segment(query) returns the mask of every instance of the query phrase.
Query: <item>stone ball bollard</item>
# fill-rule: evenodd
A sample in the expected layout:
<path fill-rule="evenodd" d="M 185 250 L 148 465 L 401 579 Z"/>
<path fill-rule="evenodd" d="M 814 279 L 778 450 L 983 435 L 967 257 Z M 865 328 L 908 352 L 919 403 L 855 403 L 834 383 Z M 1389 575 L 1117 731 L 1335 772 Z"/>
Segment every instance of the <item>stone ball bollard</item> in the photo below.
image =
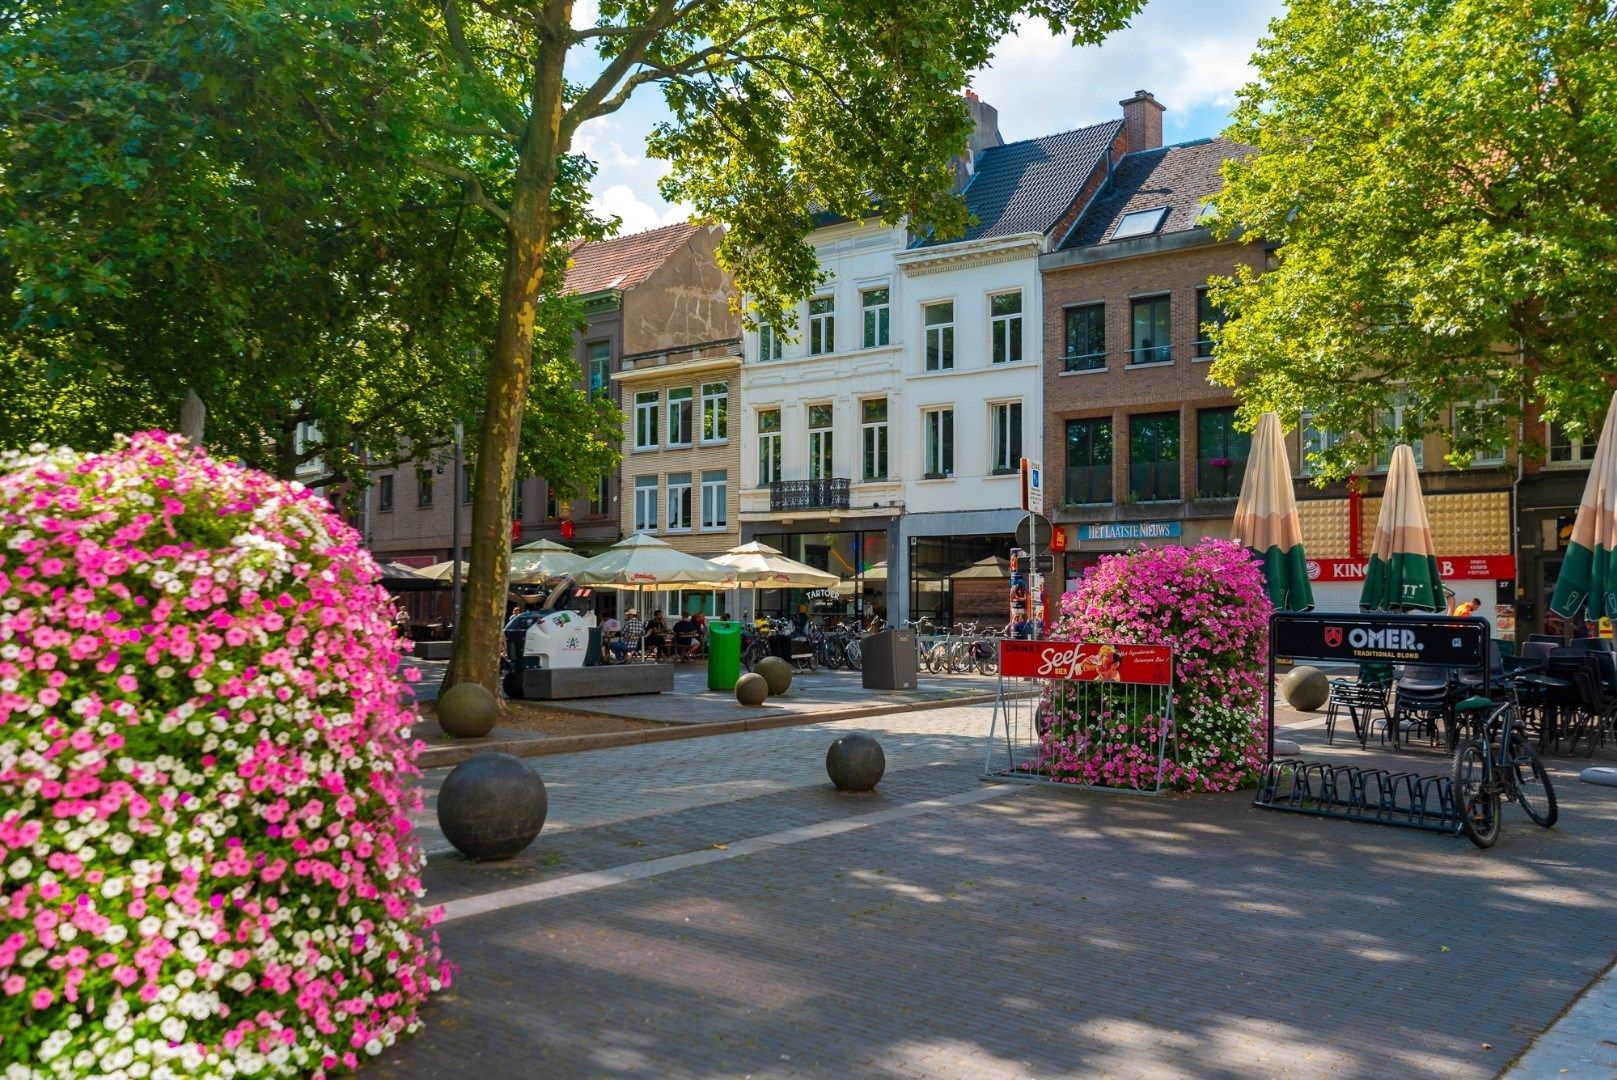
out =
<path fill-rule="evenodd" d="M 763 678 L 768 686 L 770 696 L 784 695 L 790 687 L 793 677 L 792 667 L 787 661 L 777 656 L 770 656 L 762 659 L 754 667 L 753 672 Z"/>
<path fill-rule="evenodd" d="M 735 685 L 735 695 L 741 705 L 753 707 L 762 705 L 769 694 L 769 686 L 762 675 L 754 673 L 745 673 L 738 678 Z"/>
<path fill-rule="evenodd" d="M 1580 779 L 1584 782 L 1597 785 L 1617 788 L 1617 768 L 1596 766 L 1584 769 L 1580 774 Z"/>
<path fill-rule="evenodd" d="M 493 694 L 480 684 L 464 681 L 453 686 L 439 697 L 436 708 L 440 726 L 446 734 L 456 738 L 474 738 L 487 736 L 494 727 L 499 714 L 499 704 Z"/>
<path fill-rule="evenodd" d="M 522 852 L 541 831 L 548 812 L 548 798 L 542 778 L 520 759 L 507 753 L 480 753 L 456 766 L 444 781 L 437 798 L 437 817 L 441 830 L 453 846 L 469 858 L 478 861 L 506 860 Z"/>
<path fill-rule="evenodd" d="M 826 769 L 834 785 L 840 790 L 850 792 L 868 792 L 874 789 L 885 772 L 885 755 L 878 741 L 872 737 L 864 734 L 849 734 L 837 738 L 828 749 L 826 757 Z"/>
<path fill-rule="evenodd" d="M 1310 666 L 1299 666 L 1292 669 L 1281 681 L 1282 694 L 1289 705 L 1301 711 L 1317 711 L 1328 702 L 1330 690 L 1328 678 L 1318 669 Z"/>

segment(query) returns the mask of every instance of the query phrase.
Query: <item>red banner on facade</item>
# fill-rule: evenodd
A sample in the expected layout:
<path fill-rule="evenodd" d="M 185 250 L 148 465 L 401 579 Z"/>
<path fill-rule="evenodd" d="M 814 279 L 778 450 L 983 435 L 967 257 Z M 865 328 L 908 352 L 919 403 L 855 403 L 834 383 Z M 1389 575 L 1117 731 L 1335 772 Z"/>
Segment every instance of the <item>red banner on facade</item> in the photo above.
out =
<path fill-rule="evenodd" d="M 1000 642 L 1000 674 L 1011 677 L 1115 682 L 1139 685 L 1170 685 L 1172 680 L 1172 651 L 1168 646 L 1008 639 Z"/>
<path fill-rule="evenodd" d="M 1513 580 L 1516 576 L 1516 557 L 1492 555 L 1488 556 L 1437 556 L 1439 574 L 1444 581 L 1486 580 Z M 1366 574 L 1366 563 L 1360 560 L 1344 559 L 1318 559 L 1310 558 L 1306 561 L 1308 576 L 1312 582 L 1362 582 Z"/>

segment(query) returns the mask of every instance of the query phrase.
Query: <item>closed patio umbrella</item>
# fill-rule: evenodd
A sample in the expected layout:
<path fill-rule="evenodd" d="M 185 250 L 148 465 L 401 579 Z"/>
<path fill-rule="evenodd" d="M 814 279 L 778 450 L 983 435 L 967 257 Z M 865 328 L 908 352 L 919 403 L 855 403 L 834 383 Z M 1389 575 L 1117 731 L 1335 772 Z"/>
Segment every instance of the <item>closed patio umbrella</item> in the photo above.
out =
<path fill-rule="evenodd" d="M 1251 443 L 1242 485 L 1234 515 L 1232 534 L 1236 543 L 1245 545 L 1262 563 L 1267 592 L 1276 610 L 1306 611 L 1314 608 L 1292 482 L 1292 472 L 1278 415 L 1268 411 L 1261 416 Z"/>
<path fill-rule="evenodd" d="M 1617 619 L 1617 393 L 1606 415 L 1584 491 L 1579 504 L 1570 539 L 1549 609 L 1569 619 L 1583 606 L 1591 624 L 1603 618 Z"/>
<path fill-rule="evenodd" d="M 1436 611 L 1444 609 L 1443 589 L 1413 454 L 1410 446 L 1401 443 L 1394 448 L 1360 602 L 1361 609 L 1368 611 Z"/>

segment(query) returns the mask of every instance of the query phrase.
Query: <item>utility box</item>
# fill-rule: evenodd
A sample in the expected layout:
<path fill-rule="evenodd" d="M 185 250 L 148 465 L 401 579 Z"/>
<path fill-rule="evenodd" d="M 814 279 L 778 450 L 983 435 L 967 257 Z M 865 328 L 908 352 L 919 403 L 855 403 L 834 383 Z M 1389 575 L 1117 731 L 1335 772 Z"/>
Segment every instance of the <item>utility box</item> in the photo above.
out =
<path fill-rule="evenodd" d="M 917 686 L 916 632 L 908 629 L 888 629 L 863 638 L 860 643 L 862 656 L 862 684 L 865 689 L 888 690 L 914 690 Z"/>

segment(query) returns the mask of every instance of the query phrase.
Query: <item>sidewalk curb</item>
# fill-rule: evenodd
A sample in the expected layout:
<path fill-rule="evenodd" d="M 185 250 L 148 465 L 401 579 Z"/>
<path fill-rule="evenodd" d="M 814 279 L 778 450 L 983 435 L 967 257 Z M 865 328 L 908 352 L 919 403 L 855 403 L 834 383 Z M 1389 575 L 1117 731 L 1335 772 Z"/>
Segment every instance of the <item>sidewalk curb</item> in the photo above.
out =
<path fill-rule="evenodd" d="M 817 714 L 791 713 L 778 717 L 764 717 L 699 724 L 671 725 L 661 728 L 599 734 L 519 739 L 499 739 L 488 737 L 454 745 L 427 747 L 415 762 L 423 770 L 458 764 L 480 753 L 498 752 L 527 757 L 610 749 L 660 742 L 783 728 L 953 707 L 993 703 L 998 695 L 983 693 L 942 700 L 888 704 Z M 1033 691 L 1012 696 L 1032 696 Z"/>

